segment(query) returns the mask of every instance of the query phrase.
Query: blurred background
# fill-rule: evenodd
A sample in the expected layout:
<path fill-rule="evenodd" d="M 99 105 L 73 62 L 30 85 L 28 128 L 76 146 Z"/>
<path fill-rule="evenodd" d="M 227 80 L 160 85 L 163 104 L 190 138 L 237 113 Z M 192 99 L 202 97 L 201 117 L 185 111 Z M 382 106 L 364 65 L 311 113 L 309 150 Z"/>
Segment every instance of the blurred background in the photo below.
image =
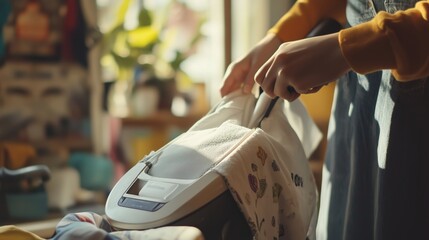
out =
<path fill-rule="evenodd" d="M 290 8 L 294 1 L 238 0 L 209 1 L 202 0 L 0 0 L 0 103 L 0 224 L 18 224 L 41 235 L 48 235 L 59 219 L 69 212 L 89 210 L 102 214 L 104 210 L 104 202 L 112 186 L 125 172 L 146 154 L 161 147 L 189 128 L 220 100 L 219 89 L 225 69 L 230 63 L 243 55 L 266 34 L 267 30 Z M 317 125 L 326 134 L 332 99 L 334 84 L 330 84 L 316 94 L 301 97 Z M 318 184 L 326 145 L 326 137 L 312 157 L 311 162 Z"/>

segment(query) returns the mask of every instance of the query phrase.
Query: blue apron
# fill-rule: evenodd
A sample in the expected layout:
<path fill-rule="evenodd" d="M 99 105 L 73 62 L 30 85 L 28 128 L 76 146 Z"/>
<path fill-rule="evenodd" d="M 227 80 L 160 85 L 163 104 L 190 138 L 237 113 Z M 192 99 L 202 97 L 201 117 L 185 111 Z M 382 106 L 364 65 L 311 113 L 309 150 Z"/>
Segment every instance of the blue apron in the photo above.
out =
<path fill-rule="evenodd" d="M 337 83 L 328 134 L 328 147 L 323 172 L 320 209 L 317 230 L 317 239 L 425 239 L 429 239 L 429 82 L 427 78 L 404 83 L 396 81 L 389 70 L 363 75 L 350 72 L 341 78 Z M 417 1 L 411 0 L 350 0 L 346 9 L 348 25 L 352 26 L 372 19 L 378 11 L 386 11 L 391 13 L 413 7 Z"/>

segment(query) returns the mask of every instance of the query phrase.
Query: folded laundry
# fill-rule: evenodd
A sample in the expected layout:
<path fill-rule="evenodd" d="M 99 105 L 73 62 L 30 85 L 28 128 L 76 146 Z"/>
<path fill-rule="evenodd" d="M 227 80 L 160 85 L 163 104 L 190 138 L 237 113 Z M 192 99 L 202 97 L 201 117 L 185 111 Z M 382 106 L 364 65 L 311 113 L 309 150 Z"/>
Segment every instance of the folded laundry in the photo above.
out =
<path fill-rule="evenodd" d="M 65 239 L 70 240 L 135 240 L 139 239 L 144 240 L 169 240 L 173 239 L 180 240 L 203 240 L 203 236 L 200 230 L 194 227 L 185 226 L 163 227 L 142 231 L 113 231 L 108 222 L 100 215 L 90 212 L 81 212 L 77 213 L 69 214 L 62 218 L 55 228 L 55 232 L 53 236 L 48 238 L 50 240 L 61 240 Z M 7 225 L 3 226 L 0 226 L 0 239 L 9 240 L 42 240 L 44 239 L 22 228 L 12 225 Z"/>

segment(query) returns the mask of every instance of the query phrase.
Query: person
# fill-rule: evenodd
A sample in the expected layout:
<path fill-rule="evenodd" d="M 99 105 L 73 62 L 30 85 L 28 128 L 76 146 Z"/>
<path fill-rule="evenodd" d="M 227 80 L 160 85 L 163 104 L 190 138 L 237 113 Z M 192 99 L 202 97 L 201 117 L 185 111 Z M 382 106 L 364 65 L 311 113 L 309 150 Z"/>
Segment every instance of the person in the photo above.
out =
<path fill-rule="evenodd" d="M 317 239 L 425 239 L 429 225 L 429 104 L 429 1 L 405 0 L 298 0 L 286 14 L 269 30 L 267 35 L 242 58 L 230 65 L 226 71 L 220 91 L 222 97 L 241 88 L 243 92 L 249 93 L 256 82 L 270 97 L 278 96 L 292 102 L 302 94 L 314 93 L 329 82 L 337 81 L 328 133 L 328 147 L 324 162 L 319 213 L 317 225 Z M 306 34 L 320 21 L 326 18 L 332 18 L 344 24 L 344 28 L 336 33 L 305 39 Z"/>

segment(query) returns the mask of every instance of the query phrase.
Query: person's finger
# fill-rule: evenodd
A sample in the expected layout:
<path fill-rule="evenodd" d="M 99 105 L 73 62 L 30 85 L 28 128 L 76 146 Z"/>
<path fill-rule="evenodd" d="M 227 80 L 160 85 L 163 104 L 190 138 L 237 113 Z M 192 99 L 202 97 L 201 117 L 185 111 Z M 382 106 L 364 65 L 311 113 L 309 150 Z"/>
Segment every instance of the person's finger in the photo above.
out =
<path fill-rule="evenodd" d="M 228 68 L 225 75 L 223 82 L 223 84 L 220 89 L 220 92 L 222 97 L 230 93 L 231 92 L 236 90 L 240 88 L 242 83 L 242 79 L 246 76 L 246 71 L 243 70 L 243 68 L 236 64 L 231 64 Z"/>
<path fill-rule="evenodd" d="M 232 75 L 231 77 L 232 69 L 232 65 L 229 65 L 224 75 L 224 76 L 221 87 L 220 88 L 220 92 L 222 96 L 222 97 L 228 93 L 229 89 L 231 89 L 234 84 L 234 81 Z"/>
<path fill-rule="evenodd" d="M 223 97 L 233 91 L 239 88 L 240 86 L 240 85 L 236 80 L 232 78 L 228 78 L 228 80 L 221 86 L 220 91 L 222 97 Z"/>
<path fill-rule="evenodd" d="M 300 93 L 303 94 L 309 94 L 318 92 L 322 87 L 323 86 L 319 86 L 317 87 L 313 87 L 308 89 L 304 92 Z"/>
<path fill-rule="evenodd" d="M 244 82 L 243 80 L 243 84 L 242 89 L 243 93 L 250 93 L 255 84 L 254 77 L 256 71 L 255 70 L 251 70 L 246 76 Z"/>
<path fill-rule="evenodd" d="M 279 96 L 284 99 L 285 99 L 290 102 L 294 101 L 296 99 L 300 96 L 300 92 L 299 94 L 292 86 L 288 86 L 284 88 L 282 88 L 286 90 L 280 95 Z"/>
<path fill-rule="evenodd" d="M 266 66 L 265 64 L 258 69 L 258 72 L 257 70 L 254 76 L 254 80 L 256 84 L 257 82 L 259 85 L 264 81 L 266 72 L 268 70 L 268 66 Z"/>
<path fill-rule="evenodd" d="M 274 93 L 275 95 L 280 97 L 289 101 L 292 101 L 299 97 L 300 95 L 290 83 L 290 82 L 287 78 L 287 69 L 285 68 L 281 68 L 278 72 L 276 81 L 274 89 Z"/>
<path fill-rule="evenodd" d="M 291 102 L 297 99 L 298 97 L 299 99 L 300 94 L 296 92 L 294 92 L 292 93 L 287 95 L 284 99 L 285 99 L 290 102 Z"/>
<path fill-rule="evenodd" d="M 272 72 L 272 66 L 273 60 L 271 57 L 256 73 L 254 77 L 254 81 L 259 84 L 266 94 L 271 97 L 275 97 L 274 92 L 274 86 L 276 78 L 276 77 Z"/>

